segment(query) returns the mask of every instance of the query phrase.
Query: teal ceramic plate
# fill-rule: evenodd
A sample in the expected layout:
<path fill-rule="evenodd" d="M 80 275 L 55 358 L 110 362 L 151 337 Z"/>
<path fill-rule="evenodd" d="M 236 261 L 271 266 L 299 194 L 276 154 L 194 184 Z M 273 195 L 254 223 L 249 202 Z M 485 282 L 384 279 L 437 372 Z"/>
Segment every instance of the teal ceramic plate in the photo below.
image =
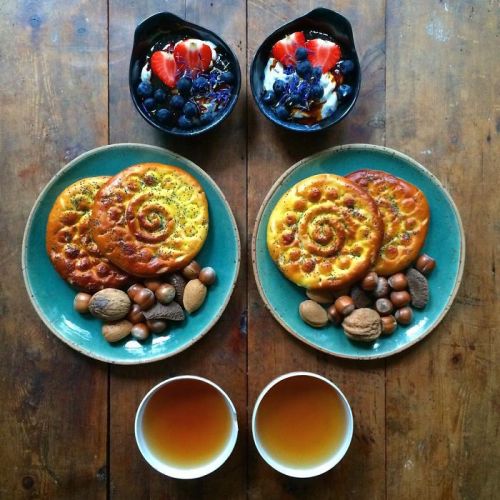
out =
<path fill-rule="evenodd" d="M 278 179 L 268 194 L 257 217 L 252 244 L 252 254 L 254 270 L 259 291 L 270 312 L 285 329 L 304 342 L 324 352 L 345 358 L 364 359 L 382 358 L 399 352 L 418 342 L 437 326 L 450 307 L 459 287 L 463 270 L 465 246 L 463 229 L 458 211 L 451 197 L 437 179 L 419 163 L 405 155 L 385 147 L 358 144 L 332 148 L 305 159 L 293 166 Z M 363 168 L 383 170 L 400 177 L 415 185 L 423 191 L 429 202 L 431 210 L 431 220 L 427 238 L 423 250 L 437 260 L 437 266 L 429 278 L 430 302 L 423 311 L 414 310 L 414 319 L 411 325 L 404 327 L 399 326 L 392 336 L 379 338 L 376 342 L 366 345 L 349 341 L 340 327 L 327 326 L 321 329 L 312 328 L 302 321 L 298 313 L 299 303 L 306 299 L 304 290 L 296 286 L 285 278 L 271 259 L 267 250 L 266 233 L 269 216 L 277 202 L 284 193 L 300 180 L 319 173 L 330 173 L 344 175 Z"/>
<path fill-rule="evenodd" d="M 116 144 L 95 149 L 80 156 L 65 166 L 48 184 L 38 198 L 28 219 L 23 242 L 22 263 L 26 287 L 34 307 L 43 321 L 54 334 L 73 348 L 89 356 L 106 362 L 122 364 L 137 364 L 155 361 L 174 355 L 190 346 L 212 328 L 224 310 L 233 291 L 239 269 L 240 255 L 239 237 L 234 217 L 224 195 L 212 179 L 200 168 L 190 161 L 167 150 L 152 146 L 137 144 Z M 207 239 L 197 259 L 200 264 L 212 266 L 217 271 L 217 282 L 211 286 L 205 302 L 199 310 L 181 323 L 171 325 L 168 335 L 154 335 L 142 344 L 129 337 L 116 344 L 109 344 L 100 334 L 101 322 L 89 316 L 76 313 L 72 306 L 75 292 L 55 271 L 45 251 L 45 231 L 48 215 L 56 198 L 63 189 L 80 178 L 102 175 L 113 175 L 127 167 L 142 162 L 159 162 L 178 166 L 189 172 L 200 182 L 206 193 L 209 206 L 210 226 Z"/>

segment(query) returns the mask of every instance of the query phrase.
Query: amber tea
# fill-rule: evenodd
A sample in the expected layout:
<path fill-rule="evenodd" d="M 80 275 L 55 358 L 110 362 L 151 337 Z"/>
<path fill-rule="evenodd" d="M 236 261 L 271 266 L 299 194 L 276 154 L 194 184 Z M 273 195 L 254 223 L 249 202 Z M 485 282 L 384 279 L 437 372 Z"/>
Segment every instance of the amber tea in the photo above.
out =
<path fill-rule="evenodd" d="M 236 421 L 232 404 L 224 393 L 216 386 L 203 379 L 192 377 L 179 377 L 168 382 L 158 388 L 145 403 L 141 416 L 140 432 L 142 440 L 138 438 L 138 444 L 146 459 L 156 468 L 162 472 L 177 477 L 170 469 L 174 469 L 184 477 L 182 471 L 200 470 L 204 468 L 217 468 L 229 455 L 236 439 L 235 432 Z M 217 466 L 216 461 L 226 454 L 227 455 Z M 168 470 L 162 470 L 162 463 Z M 152 460 L 148 460 L 148 454 L 152 456 Z"/>
<path fill-rule="evenodd" d="M 352 416 L 344 397 L 328 380 L 310 374 L 304 373 L 283 378 L 268 390 L 258 404 L 254 421 L 254 436 L 260 452 L 269 463 L 282 472 L 288 473 L 285 469 L 299 471 L 312 471 L 316 469 L 318 473 L 326 471 L 338 462 L 348 446 L 352 432 Z M 329 462 L 333 465 L 325 467 Z"/>

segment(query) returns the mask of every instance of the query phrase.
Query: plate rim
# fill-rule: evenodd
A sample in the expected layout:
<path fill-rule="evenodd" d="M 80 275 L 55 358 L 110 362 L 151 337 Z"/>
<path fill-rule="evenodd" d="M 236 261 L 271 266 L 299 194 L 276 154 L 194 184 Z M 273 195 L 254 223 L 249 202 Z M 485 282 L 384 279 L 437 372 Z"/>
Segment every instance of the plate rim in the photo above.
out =
<path fill-rule="evenodd" d="M 361 143 L 352 143 L 354 144 L 341 145 L 328 148 L 300 160 L 284 171 L 272 185 L 265 197 L 259 209 L 253 229 L 251 248 L 251 257 L 254 276 L 259 294 L 266 307 L 276 321 L 289 333 L 302 342 L 317 350 L 339 358 L 367 361 L 390 357 L 411 347 L 425 338 L 439 325 L 451 307 L 459 290 L 463 276 L 466 249 L 464 229 L 459 211 L 452 197 L 435 175 L 417 161 L 406 154 L 385 146 Z M 314 160 L 319 157 L 345 150 L 355 150 L 364 151 L 369 150 L 394 156 L 412 165 L 438 187 L 448 200 L 456 217 L 460 233 L 460 251 L 458 272 L 453 289 L 445 305 L 435 321 L 430 325 L 426 332 L 402 346 L 390 352 L 377 354 L 369 354 L 365 356 L 352 355 L 330 351 L 304 338 L 287 325 L 275 311 L 269 302 L 262 286 L 257 266 L 256 247 L 258 230 L 264 211 L 273 195 L 289 175 L 304 164 Z"/>
<path fill-rule="evenodd" d="M 100 146 L 84 152 L 67 163 L 54 175 L 49 180 L 37 197 L 31 209 L 26 222 L 22 240 L 21 257 L 21 265 L 24 283 L 30 302 L 41 320 L 53 334 L 71 348 L 88 357 L 107 363 L 117 365 L 138 365 L 156 362 L 173 356 L 187 349 L 207 334 L 216 324 L 226 309 L 234 291 L 239 276 L 241 259 L 241 244 L 238 227 L 230 205 L 221 189 L 212 177 L 199 166 L 189 159 L 170 150 L 159 146 L 139 143 L 114 143 Z M 27 264 L 27 244 L 34 216 L 46 194 L 61 176 L 80 162 L 88 157 L 110 149 L 126 149 L 140 149 L 161 152 L 166 152 L 176 159 L 187 164 L 199 175 L 209 182 L 219 194 L 228 210 L 230 222 L 236 236 L 236 247 L 237 251 L 234 277 L 227 296 L 219 310 L 206 327 L 187 343 L 171 352 L 144 359 L 117 360 L 104 356 L 82 347 L 77 343 L 61 335 L 52 325 L 34 299 L 34 292 L 28 277 Z"/>

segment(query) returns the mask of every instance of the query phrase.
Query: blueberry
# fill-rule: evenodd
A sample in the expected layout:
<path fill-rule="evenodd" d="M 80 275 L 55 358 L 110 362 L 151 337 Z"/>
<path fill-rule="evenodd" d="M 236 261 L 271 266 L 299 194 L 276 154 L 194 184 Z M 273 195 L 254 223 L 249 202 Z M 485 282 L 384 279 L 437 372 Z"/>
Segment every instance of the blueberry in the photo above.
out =
<path fill-rule="evenodd" d="M 297 63 L 296 70 L 297 75 L 298 75 L 303 78 L 307 78 L 311 75 L 312 71 L 312 67 L 311 63 L 307 60 L 303 61 L 301 61 Z"/>
<path fill-rule="evenodd" d="M 160 108 L 156 113 L 156 117 L 159 122 L 164 123 L 171 122 L 173 116 L 171 111 L 167 109 L 163 108 Z"/>
<path fill-rule="evenodd" d="M 271 105 L 275 103 L 276 97 L 273 91 L 267 91 L 263 94 L 262 99 L 262 101 L 267 105 Z"/>
<path fill-rule="evenodd" d="M 340 85 L 337 91 L 338 95 L 340 99 L 343 99 L 350 95 L 352 92 L 352 88 L 351 86 L 346 84 L 341 84 L 343 85 Z"/>
<path fill-rule="evenodd" d="M 282 80 L 276 80 L 273 85 L 273 88 L 274 92 L 277 96 L 281 96 L 285 91 L 286 87 L 286 83 Z"/>
<path fill-rule="evenodd" d="M 289 106 L 293 106 L 298 104 L 301 102 L 302 98 L 302 96 L 297 92 L 293 92 L 295 93 L 291 93 L 287 100 L 287 102 Z"/>
<path fill-rule="evenodd" d="M 158 103 L 162 103 L 166 101 L 167 99 L 167 93 L 162 89 L 157 89 L 154 93 L 154 98 Z"/>
<path fill-rule="evenodd" d="M 190 119 L 184 115 L 181 115 L 178 120 L 178 126 L 183 129 L 189 129 L 192 127 L 192 123 Z"/>
<path fill-rule="evenodd" d="M 310 94 L 309 94 L 312 99 L 317 100 L 321 99 L 323 97 L 324 91 L 323 87 L 320 84 L 316 83 L 311 85 Z"/>
<path fill-rule="evenodd" d="M 175 110 L 180 110 L 184 107 L 185 101 L 183 97 L 179 95 L 174 95 L 171 99 L 170 104 L 171 108 Z"/>
<path fill-rule="evenodd" d="M 295 58 L 299 61 L 301 61 L 307 59 L 307 50 L 303 47 L 298 47 L 295 53 Z"/>
<path fill-rule="evenodd" d="M 337 66 L 340 71 L 344 74 L 351 72 L 354 68 L 354 64 L 352 60 L 342 60 L 338 62 Z"/>
<path fill-rule="evenodd" d="M 200 120 L 201 124 L 206 125 L 210 123 L 214 120 L 215 116 L 213 112 L 211 111 L 209 111 L 202 114 L 201 113 Z"/>
<path fill-rule="evenodd" d="M 225 83 L 229 84 L 233 83 L 234 79 L 234 76 L 232 72 L 230 71 L 224 71 L 220 76 L 220 80 Z"/>
<path fill-rule="evenodd" d="M 155 99 L 150 97 L 144 100 L 144 107 L 148 110 L 152 110 L 155 106 L 156 104 Z"/>
<path fill-rule="evenodd" d="M 320 79 L 322 75 L 322 68 L 320 67 L 314 67 L 312 70 L 312 77 L 315 79 Z"/>
<path fill-rule="evenodd" d="M 191 78 L 187 77 L 183 77 L 181 78 L 180 78 L 176 85 L 177 88 L 180 94 L 185 95 L 189 95 L 191 88 L 193 83 Z"/>
<path fill-rule="evenodd" d="M 186 102 L 183 108 L 183 112 L 184 114 L 187 118 L 191 118 L 195 117 L 198 113 L 198 109 L 195 103 L 189 101 L 187 102 Z"/>
<path fill-rule="evenodd" d="M 209 88 L 209 80 L 203 77 L 197 77 L 193 82 L 193 91 L 196 93 L 201 93 L 206 92 Z"/>
<path fill-rule="evenodd" d="M 146 97 L 150 96 L 153 92 L 153 88 L 151 84 L 148 82 L 140 82 L 137 88 L 137 94 L 142 97 Z"/>
<path fill-rule="evenodd" d="M 289 116 L 289 113 L 285 106 L 280 105 L 280 106 L 277 107 L 275 111 L 279 119 L 283 120 L 287 120 Z"/>

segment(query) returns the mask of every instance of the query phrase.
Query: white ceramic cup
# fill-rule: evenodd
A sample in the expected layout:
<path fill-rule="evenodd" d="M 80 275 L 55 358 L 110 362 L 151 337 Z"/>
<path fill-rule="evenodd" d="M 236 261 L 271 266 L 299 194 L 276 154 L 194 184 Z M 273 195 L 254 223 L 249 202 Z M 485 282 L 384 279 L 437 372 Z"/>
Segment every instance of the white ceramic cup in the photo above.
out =
<path fill-rule="evenodd" d="M 197 376 L 187 375 L 170 378 L 153 387 L 146 395 L 141 402 L 136 413 L 135 422 L 135 437 L 139 450 L 147 462 L 155 469 L 161 473 L 173 478 L 182 479 L 194 479 L 207 475 L 219 468 L 228 458 L 231 454 L 235 446 L 238 433 L 238 427 L 236 410 L 232 402 L 228 396 L 218 385 L 207 379 Z M 194 468 L 180 468 L 161 460 L 150 450 L 144 436 L 143 429 L 143 418 L 145 410 L 149 402 L 154 395 L 156 393 L 167 384 L 171 384 L 177 381 L 186 379 L 199 381 L 208 384 L 217 390 L 224 399 L 231 417 L 231 429 L 229 437 L 225 446 L 219 455 L 218 455 L 210 462 Z"/>
<path fill-rule="evenodd" d="M 353 418 L 351 409 L 345 396 L 336 385 L 326 378 L 318 374 L 307 372 L 291 372 L 280 376 L 269 383 L 260 394 L 255 404 L 252 417 L 252 431 L 254 442 L 259 453 L 264 460 L 272 467 L 279 472 L 291 477 L 300 478 L 307 478 L 317 476 L 328 471 L 338 464 L 347 451 L 351 442 L 353 434 Z M 342 403 L 342 407 L 345 413 L 345 430 L 343 438 L 340 444 L 336 449 L 332 451 L 332 455 L 324 462 L 313 467 L 305 468 L 292 468 L 279 462 L 268 453 L 260 440 L 256 426 L 257 415 L 259 411 L 260 404 L 268 392 L 272 388 L 283 380 L 299 376 L 303 376 L 312 377 L 320 380 L 329 386 L 337 395 Z"/>

